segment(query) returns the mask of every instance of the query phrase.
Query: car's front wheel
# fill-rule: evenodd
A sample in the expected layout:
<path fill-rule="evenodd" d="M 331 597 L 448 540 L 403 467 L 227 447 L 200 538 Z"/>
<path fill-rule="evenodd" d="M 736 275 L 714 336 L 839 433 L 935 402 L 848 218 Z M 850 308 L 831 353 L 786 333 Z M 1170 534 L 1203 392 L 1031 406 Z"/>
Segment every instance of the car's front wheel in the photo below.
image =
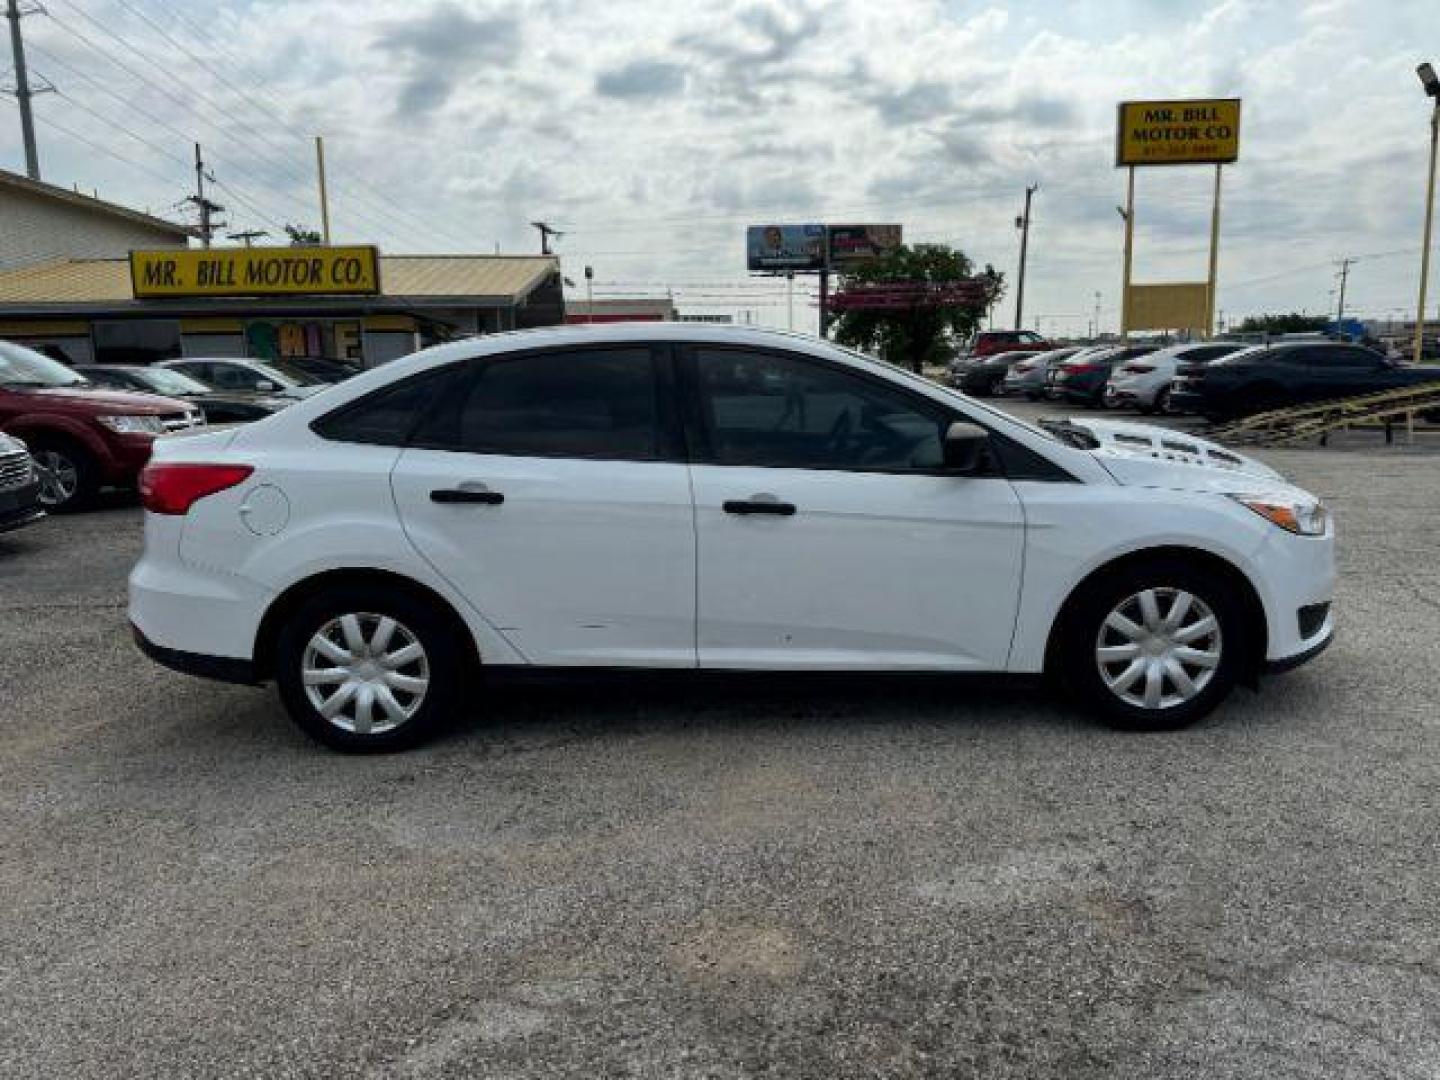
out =
<path fill-rule="evenodd" d="M 83 508 L 93 499 L 97 488 L 97 470 L 93 459 L 88 453 L 64 441 L 46 441 L 32 443 L 31 454 L 40 482 L 39 501 L 46 510 L 56 512 Z"/>
<path fill-rule="evenodd" d="M 346 584 L 326 590 L 303 603 L 282 626 L 276 648 L 276 681 L 288 713 L 307 734 L 334 749 L 350 752 L 386 752 L 412 748 L 433 734 L 454 712 L 465 659 L 451 622 L 431 603 L 409 591 L 385 586 Z"/>
<path fill-rule="evenodd" d="M 1175 559 L 1161 558 L 1133 564 L 1088 584 L 1075 599 L 1062 628 L 1059 651 L 1066 683 L 1092 710 L 1116 726 L 1139 730 L 1166 730 L 1185 726 L 1207 715 L 1230 693 L 1242 668 L 1248 643 L 1248 629 L 1232 583 L 1219 574 Z"/>

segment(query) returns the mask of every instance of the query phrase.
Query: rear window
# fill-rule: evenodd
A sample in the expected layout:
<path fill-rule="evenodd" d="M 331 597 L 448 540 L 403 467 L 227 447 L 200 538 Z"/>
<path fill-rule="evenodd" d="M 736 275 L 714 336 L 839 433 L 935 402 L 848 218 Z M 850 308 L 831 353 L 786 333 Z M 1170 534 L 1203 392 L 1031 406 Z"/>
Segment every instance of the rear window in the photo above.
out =
<path fill-rule="evenodd" d="M 424 415 L 455 374 L 456 366 L 452 364 L 417 375 L 382 388 L 319 419 L 312 424 L 312 430 L 325 438 L 337 441 L 396 446 L 404 446 Z"/>

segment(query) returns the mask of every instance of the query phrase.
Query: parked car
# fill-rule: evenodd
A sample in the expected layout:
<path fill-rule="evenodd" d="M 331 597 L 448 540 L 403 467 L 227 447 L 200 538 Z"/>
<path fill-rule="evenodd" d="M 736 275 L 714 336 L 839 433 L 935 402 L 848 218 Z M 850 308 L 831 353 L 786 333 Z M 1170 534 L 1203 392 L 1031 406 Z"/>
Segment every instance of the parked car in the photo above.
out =
<path fill-rule="evenodd" d="M 160 396 L 98 389 L 68 367 L 27 348 L 0 341 L 0 430 L 26 441 L 41 481 L 40 500 L 45 509 L 58 510 L 84 506 L 102 486 L 133 486 L 157 436 L 204 425 L 203 413 L 196 407 Z"/>
<path fill-rule="evenodd" d="M 1062 362 L 1048 375 L 1047 397 L 1098 409 L 1104 404 L 1104 392 L 1111 373 L 1119 364 L 1157 351 L 1158 346 L 1150 344 L 1137 344 L 1112 347 Z"/>
<path fill-rule="evenodd" d="M 1232 342 L 1202 342 L 1171 346 L 1141 357 L 1124 361 L 1114 368 L 1105 389 L 1105 403 L 1112 407 L 1134 407 L 1145 414 L 1168 411 L 1171 384 L 1181 363 L 1204 364 L 1241 350 L 1246 345 Z"/>
<path fill-rule="evenodd" d="M 39 500 L 40 479 L 25 443 L 19 439 L 0 433 L 0 533 L 9 532 L 42 519 L 45 515 Z"/>
<path fill-rule="evenodd" d="M 161 362 L 158 367 L 181 372 L 217 390 L 280 397 L 292 400 L 299 400 L 318 392 L 330 384 L 282 360 L 264 361 L 229 358 L 186 358 Z"/>
<path fill-rule="evenodd" d="M 1137 448 L 1066 421 L 1038 428 L 939 385 L 823 341 L 764 331 L 674 323 L 555 328 L 456 342 L 399 359 L 257 423 L 160 443 L 144 476 L 145 552 L 130 576 L 130 616 L 139 648 L 174 669 L 245 682 L 277 681 L 285 707 L 307 733 L 341 750 L 390 750 L 415 744 L 486 693 L 475 672 L 516 667 L 1055 672 L 1087 705 L 1123 727 L 1172 728 L 1207 714 L 1238 681 L 1310 658 L 1332 638 L 1333 531 L 1320 501 L 1251 460 L 1157 455 L 1152 430 L 1133 424 Z"/>
<path fill-rule="evenodd" d="M 1171 403 L 1178 411 L 1195 412 L 1216 420 L 1289 406 L 1378 392 L 1440 380 L 1440 367 L 1398 366 L 1379 353 L 1363 346 L 1331 342 L 1304 342 L 1247 348 L 1206 364 L 1181 363 L 1171 388 Z"/>
<path fill-rule="evenodd" d="M 184 401 L 200 408 L 208 423 L 250 422 L 267 416 L 292 403 L 290 399 L 244 392 L 216 390 L 179 370 L 155 365 L 79 365 L 72 368 L 96 386 L 161 394 L 175 400 Z"/>
<path fill-rule="evenodd" d="M 967 393 L 977 396 L 990 396 L 999 392 L 1011 365 L 1017 361 L 1036 354 L 1012 351 L 992 354 L 984 357 L 958 360 L 950 368 L 950 385 Z"/>
<path fill-rule="evenodd" d="M 1059 363 L 1088 351 L 1090 347 L 1077 346 L 1051 350 L 1040 353 L 1029 353 L 1011 364 L 1001 386 L 1002 392 L 1008 395 L 1022 395 L 1033 402 L 1044 396 L 1047 376 L 1052 367 Z"/>
<path fill-rule="evenodd" d="M 977 332 L 966 347 L 963 354 L 966 358 L 980 358 L 1002 352 L 1040 352 L 1052 349 L 1055 345 L 1035 332 L 1023 330 L 989 330 Z"/>

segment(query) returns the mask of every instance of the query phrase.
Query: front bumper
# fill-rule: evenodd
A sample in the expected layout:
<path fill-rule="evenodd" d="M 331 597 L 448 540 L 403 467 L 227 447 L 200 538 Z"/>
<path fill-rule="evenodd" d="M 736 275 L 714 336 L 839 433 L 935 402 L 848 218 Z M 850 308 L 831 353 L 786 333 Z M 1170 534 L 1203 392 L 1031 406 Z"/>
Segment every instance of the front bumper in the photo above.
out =
<path fill-rule="evenodd" d="M 1292 670 L 1310 661 L 1322 653 L 1334 642 L 1333 627 L 1323 633 L 1318 641 L 1300 652 L 1284 658 L 1275 660 L 1268 660 L 1265 665 L 1266 674 L 1276 674 Z"/>
<path fill-rule="evenodd" d="M 20 487 L 0 491 L 0 532 L 7 532 L 31 524 L 44 518 L 45 514 L 39 503 L 40 482 L 36 479 Z"/>

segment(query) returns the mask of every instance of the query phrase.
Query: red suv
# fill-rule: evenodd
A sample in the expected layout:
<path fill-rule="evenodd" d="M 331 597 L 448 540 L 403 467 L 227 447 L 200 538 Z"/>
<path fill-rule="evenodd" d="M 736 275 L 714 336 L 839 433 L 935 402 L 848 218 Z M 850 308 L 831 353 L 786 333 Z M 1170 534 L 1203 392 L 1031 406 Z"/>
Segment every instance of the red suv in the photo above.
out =
<path fill-rule="evenodd" d="M 156 395 L 99 390 L 70 368 L 34 351 L 11 343 L 0 342 L 0 429 L 27 442 L 41 480 L 40 501 L 48 510 L 68 509 L 83 505 L 103 485 L 132 486 L 150 455 L 151 445 L 157 436 L 202 425 L 205 417 L 197 407 Z"/>
<path fill-rule="evenodd" d="M 967 352 L 969 358 L 976 359 L 1003 352 L 1035 352 L 1048 351 L 1058 346 L 1034 332 L 1022 330 L 1009 330 L 1005 331 L 981 331 L 976 333 Z"/>

